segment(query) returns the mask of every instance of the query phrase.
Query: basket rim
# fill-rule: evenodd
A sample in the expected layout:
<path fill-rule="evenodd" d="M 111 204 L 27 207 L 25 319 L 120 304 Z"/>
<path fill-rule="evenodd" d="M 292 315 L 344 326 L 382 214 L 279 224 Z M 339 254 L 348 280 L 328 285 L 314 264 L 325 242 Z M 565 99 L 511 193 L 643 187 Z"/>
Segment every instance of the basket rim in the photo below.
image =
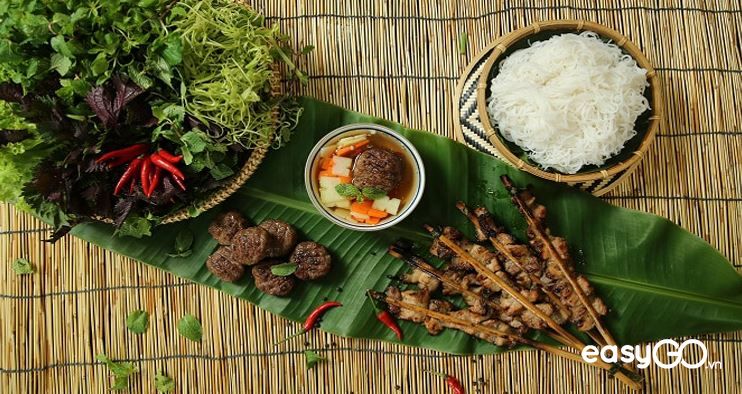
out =
<path fill-rule="evenodd" d="M 482 71 L 482 76 L 488 76 L 492 68 L 503 53 L 511 46 L 521 40 L 545 30 L 573 29 L 577 31 L 591 31 L 610 39 L 634 58 L 639 66 L 647 70 L 647 77 L 652 95 L 649 123 L 647 130 L 638 149 L 627 159 L 617 163 L 606 169 L 574 174 L 567 174 L 545 171 L 525 161 L 512 153 L 502 141 L 497 137 L 498 132 L 491 122 L 487 110 L 486 92 L 488 79 L 480 77 L 477 87 L 477 107 L 483 127 L 489 135 L 489 139 L 499 152 L 518 169 L 523 170 L 541 178 L 558 182 L 586 182 L 609 178 L 630 168 L 641 160 L 654 139 L 664 114 L 663 99 L 660 80 L 655 70 L 639 48 L 626 37 L 617 31 L 600 24 L 584 20 L 549 20 L 534 23 L 529 26 L 512 31 L 506 35 L 495 45 Z"/>

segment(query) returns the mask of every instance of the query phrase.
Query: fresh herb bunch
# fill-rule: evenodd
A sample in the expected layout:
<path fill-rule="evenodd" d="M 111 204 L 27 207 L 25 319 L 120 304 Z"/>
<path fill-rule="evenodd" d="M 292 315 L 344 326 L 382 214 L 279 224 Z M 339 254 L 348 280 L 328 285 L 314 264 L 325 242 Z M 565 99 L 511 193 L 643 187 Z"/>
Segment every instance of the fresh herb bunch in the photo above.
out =
<path fill-rule="evenodd" d="M 250 8 L 230 1 L 90 0 L 0 2 L 0 111 L 13 112 L 12 122 L 0 122 L 0 179 L 9 181 L 0 188 L 0 199 L 20 204 L 53 222 L 59 230 L 52 239 L 62 236 L 71 226 L 84 221 L 109 219 L 115 222 L 119 234 L 139 237 L 150 234 L 152 225 L 171 212 L 186 206 L 225 184 L 255 147 L 285 143 L 300 112 L 291 100 L 271 96 L 270 85 L 277 75 L 273 63 L 285 61 L 300 79 L 306 78 L 294 65 L 286 39 L 275 27 L 263 28 L 263 18 Z M 157 191 L 141 189 L 134 184 L 120 193 L 127 166 L 106 165 L 95 159 L 117 150 L 139 143 L 152 149 L 145 156 L 160 149 L 182 156 L 182 179 L 163 178 Z"/>

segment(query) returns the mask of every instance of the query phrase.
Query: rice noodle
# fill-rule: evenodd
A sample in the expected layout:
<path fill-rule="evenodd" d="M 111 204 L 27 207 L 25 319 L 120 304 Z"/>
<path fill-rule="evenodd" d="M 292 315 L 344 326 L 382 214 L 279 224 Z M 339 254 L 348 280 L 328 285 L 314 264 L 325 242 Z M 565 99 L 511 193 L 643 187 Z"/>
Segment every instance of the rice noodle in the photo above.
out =
<path fill-rule="evenodd" d="M 635 136 L 634 124 L 638 116 L 650 107 L 643 93 L 648 84 L 645 69 L 639 67 L 631 56 L 625 55 L 617 45 L 604 43 L 595 33 L 585 32 L 581 34 L 562 34 L 513 53 L 501 62 L 499 73 L 491 82 L 491 95 L 488 99 L 489 116 L 504 138 L 520 146 L 531 159 L 546 169 L 551 168 L 564 173 L 573 174 L 585 165 L 602 165 L 606 160 L 620 152 L 628 140 Z"/>

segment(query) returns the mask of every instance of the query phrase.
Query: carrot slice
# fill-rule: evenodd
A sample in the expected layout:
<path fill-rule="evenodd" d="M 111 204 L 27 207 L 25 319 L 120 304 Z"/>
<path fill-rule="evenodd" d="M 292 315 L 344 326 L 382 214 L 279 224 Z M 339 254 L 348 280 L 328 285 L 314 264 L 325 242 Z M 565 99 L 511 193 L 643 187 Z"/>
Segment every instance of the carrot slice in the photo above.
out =
<path fill-rule="evenodd" d="M 320 166 L 322 170 L 329 170 L 331 169 L 333 165 L 333 161 L 332 158 L 325 158 L 321 160 Z"/>
<path fill-rule="evenodd" d="M 364 221 L 366 222 L 364 223 L 371 224 L 377 224 L 379 223 L 381 219 L 377 217 L 370 217 Z"/>
<path fill-rule="evenodd" d="M 358 149 L 370 143 L 370 140 L 366 139 L 366 140 L 360 142 L 352 145 L 355 148 L 353 149 Z"/>
<path fill-rule="evenodd" d="M 339 178 L 341 183 L 344 184 L 348 184 L 352 182 L 352 178 L 349 176 L 340 176 Z"/>
<path fill-rule="evenodd" d="M 371 208 L 373 201 L 371 200 L 366 200 L 362 202 L 353 202 L 351 205 L 351 211 L 356 212 L 362 214 L 368 214 L 368 212 Z"/>
<path fill-rule="evenodd" d="M 354 150 L 353 145 L 349 145 L 351 146 L 344 147 L 336 151 L 336 155 L 341 156 L 346 156 L 348 155 Z"/>
<path fill-rule="evenodd" d="M 381 219 L 386 217 L 387 215 L 388 217 L 388 213 L 384 211 L 378 210 L 372 208 L 368 210 L 367 215 L 369 215 L 369 216 Z"/>
<path fill-rule="evenodd" d="M 328 177 L 332 177 L 333 175 L 331 171 L 327 170 L 324 170 L 319 172 L 319 177 L 327 176 Z"/>
<path fill-rule="evenodd" d="M 351 156 L 357 153 L 358 150 L 362 147 L 366 145 L 370 142 L 367 138 L 366 140 L 359 142 L 358 143 L 341 148 L 336 151 L 335 154 L 339 156 Z"/>

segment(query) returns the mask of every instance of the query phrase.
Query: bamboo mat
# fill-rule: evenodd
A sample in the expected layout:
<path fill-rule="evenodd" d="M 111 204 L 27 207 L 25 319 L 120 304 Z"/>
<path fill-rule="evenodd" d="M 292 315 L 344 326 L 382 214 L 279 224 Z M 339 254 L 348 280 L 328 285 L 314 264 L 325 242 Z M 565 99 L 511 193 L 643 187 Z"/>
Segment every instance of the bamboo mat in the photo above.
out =
<path fill-rule="evenodd" d="M 17 278 L 8 267 L 0 271 L 0 393 L 50 392 L 101 393 L 109 387 L 108 370 L 93 359 L 102 350 L 113 358 L 134 360 L 142 371 L 131 379 L 130 392 L 154 392 L 153 375 L 161 369 L 174 378 L 178 392 L 385 393 L 448 392 L 441 379 L 422 372 L 426 368 L 457 375 L 470 393 L 611 393 L 628 391 L 595 369 L 530 351 L 491 356 L 463 357 L 364 340 L 347 340 L 317 331 L 280 352 L 269 344 L 300 327 L 238 300 L 68 237 L 54 245 L 43 244 L 45 226 L 7 205 L 0 205 L 0 250 L 7 267 L 15 258 L 26 257 L 38 266 L 38 274 Z M 511 1 L 388 1 L 308 2 L 253 0 L 253 4 L 291 36 L 297 45 L 312 44 L 317 47 L 301 65 L 312 76 L 307 87 L 293 86 L 294 91 L 453 138 L 455 84 L 470 59 L 493 38 L 538 20 L 562 18 L 594 20 L 622 32 L 641 47 L 662 78 L 667 99 L 667 122 L 636 172 L 604 198 L 614 204 L 665 216 L 714 245 L 742 272 L 742 234 L 738 224 L 742 211 L 742 115 L 736 106 L 742 86 L 742 54 L 740 50 L 742 7 L 738 1 L 669 2 L 657 1 Z M 664 370 L 653 367 L 646 372 L 646 392 L 742 393 L 742 332 L 700 336 L 710 349 L 710 360 L 722 360 L 722 369 Z M 175 323 L 185 313 L 194 313 L 204 322 L 205 339 L 199 346 L 177 336 Z M 128 334 L 124 321 L 128 311 L 143 308 L 151 313 L 151 327 L 144 336 Z M 330 359 L 310 372 L 305 370 L 303 351 L 308 346 Z M 458 53 L 458 36 L 465 31 L 469 37 L 467 56 Z"/>

